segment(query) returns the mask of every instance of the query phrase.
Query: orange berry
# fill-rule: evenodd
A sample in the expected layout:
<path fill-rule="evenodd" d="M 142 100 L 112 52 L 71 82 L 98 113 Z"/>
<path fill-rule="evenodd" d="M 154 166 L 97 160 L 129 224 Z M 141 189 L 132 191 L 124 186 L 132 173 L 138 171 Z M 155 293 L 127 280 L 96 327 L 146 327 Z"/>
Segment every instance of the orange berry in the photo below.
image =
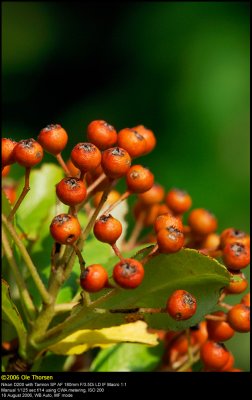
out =
<path fill-rule="evenodd" d="M 209 340 L 202 345 L 200 352 L 201 359 L 204 365 L 207 369 L 220 371 L 218 370 L 220 370 L 224 367 L 227 362 L 229 358 L 229 354 L 230 354 L 222 343 L 219 343 Z"/>
<path fill-rule="evenodd" d="M 6 185 L 4 185 L 2 189 L 4 193 L 8 200 L 9 200 L 10 204 L 14 204 L 16 200 L 17 194 L 14 186 Z"/>
<path fill-rule="evenodd" d="M 236 280 L 235 278 L 237 275 L 238 274 L 234 274 L 230 273 L 231 277 L 230 282 L 228 286 L 226 286 L 225 291 L 228 294 L 239 294 L 245 291 L 248 286 L 248 281 L 247 281 L 245 276 L 243 273 L 239 273 L 238 276 L 239 276 L 240 280 Z"/>
<path fill-rule="evenodd" d="M 158 215 L 168 214 L 172 214 L 171 210 L 167 207 L 167 205 L 163 203 L 164 204 L 160 204 L 159 207 Z"/>
<path fill-rule="evenodd" d="M 175 228 L 182 232 L 183 232 L 183 225 L 181 219 L 178 218 L 170 214 L 162 214 L 164 215 L 159 215 L 156 219 L 154 225 L 155 232 L 158 233 L 161 229 L 165 229 L 171 227 Z"/>
<path fill-rule="evenodd" d="M 156 203 L 160 203 L 163 201 L 165 193 L 163 188 L 162 186 L 158 184 L 154 184 L 149 190 L 143 193 L 138 195 L 139 200 L 146 205 L 151 205 Z"/>
<path fill-rule="evenodd" d="M 199 209 L 194 209 L 190 214 L 188 218 L 188 224 L 190 227 L 192 232 L 197 235 L 202 236 L 208 235 L 213 232 L 217 229 L 217 220 L 215 216 L 207 210 L 206 210 L 202 208 L 197 208 Z"/>
<path fill-rule="evenodd" d="M 2 172 L 2 177 L 4 177 L 8 175 L 10 171 L 11 167 L 10 165 L 5 165 L 7 166 L 3 167 Z"/>
<path fill-rule="evenodd" d="M 201 345 L 207 341 L 208 337 L 207 325 L 206 321 L 202 321 L 197 325 L 190 328 L 191 338 L 192 342 L 201 346 Z"/>
<path fill-rule="evenodd" d="M 175 189 L 171 189 L 167 194 L 165 200 L 168 207 L 176 214 L 182 214 L 189 210 L 192 204 L 192 202 L 191 198 L 187 192 L 180 189 L 174 188 Z"/>
<path fill-rule="evenodd" d="M 53 218 L 53 219 L 50 226 L 50 232 L 52 236 L 57 243 L 64 244 L 71 244 L 75 242 L 79 237 L 81 233 L 81 227 L 77 218 L 69 214 L 60 214 Z"/>
<path fill-rule="evenodd" d="M 233 306 L 231 310 L 228 312 L 227 317 L 227 321 L 230 325 L 236 332 L 245 333 L 250 331 L 250 307 L 249 307 L 244 304 L 238 304 L 234 306 Z"/>
<path fill-rule="evenodd" d="M 21 165 L 27 168 L 30 168 L 41 162 L 41 161 L 43 157 L 43 149 L 39 143 L 32 138 L 24 140 L 22 140 L 16 144 L 15 148 L 14 146 L 13 154 L 16 162 Z"/>
<path fill-rule="evenodd" d="M 227 243 L 231 243 L 238 242 L 246 245 L 248 243 L 250 246 L 250 236 L 244 232 L 243 231 L 232 228 L 227 228 L 221 233 L 220 238 L 220 248 L 223 249 L 226 245 Z"/>
<path fill-rule="evenodd" d="M 248 244 L 244 244 L 237 241 L 232 243 L 227 243 L 224 248 L 222 256 L 224 264 L 230 269 L 233 270 L 239 270 L 244 268 L 248 266 L 250 262 L 250 248 Z"/>
<path fill-rule="evenodd" d="M 80 174 L 80 170 L 77 168 L 76 168 L 71 159 L 68 159 L 66 163 L 66 165 L 72 177 L 78 177 Z"/>
<path fill-rule="evenodd" d="M 80 284 L 81 286 L 85 291 L 93 293 L 93 292 L 97 292 L 101 290 L 107 285 L 108 281 L 108 274 L 106 270 L 102 265 L 98 264 L 94 264 L 89 266 L 81 273 L 80 280 Z"/>
<path fill-rule="evenodd" d="M 250 307 L 250 293 L 245 294 L 242 298 L 241 303 L 249 307 Z"/>
<path fill-rule="evenodd" d="M 109 178 L 114 179 L 119 178 L 127 174 L 128 170 L 130 169 L 131 163 L 131 159 L 129 154 L 125 149 L 118 147 L 113 147 L 115 148 L 110 148 L 104 151 L 102 155 L 102 167 L 105 173 Z"/>
<path fill-rule="evenodd" d="M 146 168 L 140 165 L 135 165 L 131 167 L 127 173 L 126 178 L 126 182 L 129 190 L 134 193 L 143 193 L 149 190 L 150 190 L 154 183 L 154 175 Z"/>
<path fill-rule="evenodd" d="M 86 196 L 86 189 L 85 185 L 81 179 L 72 177 L 66 177 L 68 178 L 63 178 L 56 186 L 56 193 L 61 202 L 65 204 L 70 206 L 74 206 L 81 203 L 85 200 Z"/>
<path fill-rule="evenodd" d="M 154 134 L 152 130 L 149 129 L 142 125 L 139 125 L 131 128 L 139 134 L 143 136 L 146 142 L 146 147 L 144 152 L 144 156 L 145 155 L 149 153 L 155 148 L 156 144 L 156 139 Z"/>
<path fill-rule="evenodd" d="M 66 131 L 58 124 L 50 124 L 41 130 L 38 136 L 38 141 L 40 144 L 44 149 L 46 151 L 51 154 L 56 155 L 61 153 L 66 146 L 68 141 L 68 136 Z"/>
<path fill-rule="evenodd" d="M 118 139 L 117 137 L 118 146 L 126 150 L 127 151 L 131 158 L 134 158 L 144 155 L 146 148 L 146 141 L 143 136 L 136 131 L 136 130 L 129 128 L 124 128 L 118 132 Z"/>
<path fill-rule="evenodd" d="M 169 227 L 164 229 L 159 230 L 157 234 L 157 240 L 159 251 L 162 253 L 166 253 L 166 254 L 178 252 L 183 246 L 184 244 L 184 237 L 183 233 L 179 229 L 175 228 L 172 226 Z"/>
<path fill-rule="evenodd" d="M 217 342 L 223 342 L 230 339 L 234 335 L 235 331 L 231 327 L 228 322 L 224 321 L 221 321 L 207 320 L 207 327 L 209 338 L 209 339 L 214 341 Z M 212 314 L 212 315 L 221 316 L 222 318 L 226 314 L 222 311 L 217 311 Z"/>
<path fill-rule="evenodd" d="M 228 360 L 225 365 L 221 368 L 220 372 L 229 372 L 229 370 L 233 368 L 234 364 L 234 357 L 231 352 L 230 354 L 229 352 L 229 356 Z"/>
<path fill-rule="evenodd" d="M 14 152 L 13 152 L 15 147 L 17 143 L 13 140 L 8 138 L 2 138 L 1 145 L 2 143 L 2 168 L 15 162 Z"/>
<path fill-rule="evenodd" d="M 122 231 L 122 225 L 119 220 L 116 219 L 110 215 L 106 216 L 107 215 L 103 215 L 95 222 L 94 229 L 94 234 L 95 236 L 99 241 L 104 242 L 109 244 L 113 244 L 118 240 L 121 235 Z"/>
<path fill-rule="evenodd" d="M 214 233 L 211 233 L 205 237 L 204 238 L 201 243 L 201 247 L 205 249 L 211 250 L 215 250 L 219 248 L 220 242 L 220 238 L 218 234 Z"/>
<path fill-rule="evenodd" d="M 79 169 L 84 172 L 88 171 L 93 170 L 98 167 L 101 162 L 101 153 L 100 151 L 94 144 L 90 143 L 78 143 L 73 149 L 71 153 L 71 159 L 74 165 Z"/>
<path fill-rule="evenodd" d="M 94 120 L 88 125 L 87 130 L 87 136 L 89 141 L 97 146 L 100 150 L 104 150 L 109 148 L 113 146 L 117 141 L 117 133 L 114 127 L 103 120 Z"/>
<path fill-rule="evenodd" d="M 121 196 L 119 192 L 115 190 L 111 190 L 104 205 L 110 205 L 117 201 Z M 93 203 L 96 208 L 100 202 L 101 198 L 102 198 L 103 192 L 96 192 L 94 196 L 93 197 Z"/>
<path fill-rule="evenodd" d="M 188 292 L 184 290 L 175 290 L 167 300 L 166 309 L 170 316 L 174 319 L 178 321 L 182 320 L 186 320 L 192 317 L 195 313 L 197 308 L 197 304 L 196 300 L 193 295 Z"/>
<path fill-rule="evenodd" d="M 113 277 L 115 282 L 121 287 L 125 289 L 133 289 L 137 287 L 142 283 L 144 276 L 144 269 L 142 264 L 138 261 L 134 259 L 125 259 L 121 261 L 114 266 L 113 273 Z"/>

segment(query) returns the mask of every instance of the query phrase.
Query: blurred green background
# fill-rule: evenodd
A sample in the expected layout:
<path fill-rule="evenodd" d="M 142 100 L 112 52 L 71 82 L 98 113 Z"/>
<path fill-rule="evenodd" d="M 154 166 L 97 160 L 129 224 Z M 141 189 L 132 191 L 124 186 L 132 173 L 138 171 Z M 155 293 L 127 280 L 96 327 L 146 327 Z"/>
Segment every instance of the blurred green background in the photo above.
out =
<path fill-rule="evenodd" d="M 2 2 L 2 88 L 3 110 L 2 135 L 18 140 L 37 136 L 40 130 L 49 123 L 60 123 L 69 132 L 69 143 L 62 156 L 67 159 L 74 144 L 85 140 L 86 125 L 93 119 L 105 119 L 118 129 L 143 124 L 155 131 L 158 141 L 156 149 L 141 161 L 155 172 L 156 179 L 168 189 L 174 186 L 186 189 L 192 195 L 194 207 L 205 207 L 217 215 L 219 222 L 219 231 L 231 226 L 248 231 L 249 227 L 249 69 L 249 2 L 194 2 L 97 4 L 38 2 Z M 227 344 L 237 358 L 236 366 L 249 371 L 249 335 L 238 335 Z M 16 166 L 12 170 L 12 176 L 20 176 L 20 170 Z M 52 161 L 50 155 L 45 156 L 46 161 Z M 232 299 L 237 303 L 241 296 Z"/>

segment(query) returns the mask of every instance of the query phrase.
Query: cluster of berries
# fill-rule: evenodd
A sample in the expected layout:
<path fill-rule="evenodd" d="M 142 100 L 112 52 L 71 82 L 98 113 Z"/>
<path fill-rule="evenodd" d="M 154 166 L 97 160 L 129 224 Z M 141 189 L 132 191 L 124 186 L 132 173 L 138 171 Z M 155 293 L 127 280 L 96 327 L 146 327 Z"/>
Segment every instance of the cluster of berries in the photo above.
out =
<path fill-rule="evenodd" d="M 132 258 L 124 258 L 116 244 L 122 233 L 122 223 L 111 215 L 111 211 L 121 202 L 133 194 L 137 194 L 137 201 L 134 206 L 136 225 L 134 240 L 131 239 L 125 249 L 133 248 L 136 244 L 142 227 L 153 227 L 152 232 L 141 242 L 154 242 L 155 246 L 149 257 L 162 253 L 168 254 L 177 252 L 184 247 L 198 249 L 201 253 L 214 257 L 221 257 L 231 276 L 230 285 L 222 292 L 221 301 L 225 295 L 242 293 L 247 287 L 248 283 L 241 270 L 249 265 L 250 259 L 250 237 L 245 233 L 232 228 L 225 229 L 219 236 L 216 232 L 217 228 L 217 219 L 212 213 L 202 208 L 194 209 L 189 213 L 186 226 L 183 221 L 184 214 L 189 211 L 192 205 L 192 200 L 189 194 L 183 190 L 174 188 L 166 193 L 162 186 L 154 182 L 154 176 L 150 170 L 138 164 L 131 166 L 133 159 L 147 154 L 153 150 L 156 144 L 156 139 L 152 131 L 141 125 L 131 128 L 122 129 L 117 133 L 113 126 L 102 120 L 91 121 L 87 128 L 87 137 L 89 142 L 80 142 L 72 149 L 70 158 L 65 165 L 61 154 L 68 141 L 68 135 L 60 125 L 49 125 L 39 133 L 37 141 L 31 138 L 17 142 L 6 138 L 2 139 L 2 177 L 7 175 L 11 165 L 15 162 L 26 168 L 26 180 L 25 187 L 18 200 L 9 199 L 14 205 L 11 215 L 13 217 L 29 188 L 29 177 L 30 169 L 42 160 L 44 150 L 57 158 L 66 175 L 56 186 L 56 193 L 59 200 L 69 207 L 69 212 L 55 216 L 50 224 L 50 232 L 55 242 L 61 245 L 72 245 L 81 258 L 76 245 L 81 237 L 86 237 L 92 227 L 95 236 L 99 241 L 109 244 L 120 260 L 113 268 L 113 283 L 110 282 L 106 269 L 101 264 L 95 264 L 85 267 L 85 262 L 81 263 L 80 284 L 85 292 L 97 292 L 105 288 L 117 285 L 124 289 L 133 289 L 139 286 L 144 278 L 144 263 Z M 201 357 L 207 370 L 222 370 L 231 356 L 221 343 L 231 337 L 235 331 L 242 332 L 249 332 L 249 309 L 246 295 L 240 303 L 229 309 L 227 315 L 223 312 L 212 313 L 206 323 L 201 323 L 199 331 L 205 332 L 204 341 L 196 329 L 191 329 L 191 342 L 200 346 Z M 175 321 L 189 319 L 196 312 L 197 302 L 193 295 L 180 288 L 173 293 L 167 301 L 166 310 Z M 95 209 L 86 229 L 82 230 L 78 217 L 78 211 L 92 198 Z M 180 356 L 182 352 L 177 349 L 181 339 L 185 340 L 185 336 L 174 336 L 169 344 L 170 363 L 174 361 L 174 351 Z M 127 190 L 121 195 L 113 189 L 119 178 L 125 178 Z M 109 208 L 98 217 L 99 211 L 109 197 L 110 203 Z M 10 196 L 4 187 L 6 195 Z"/>

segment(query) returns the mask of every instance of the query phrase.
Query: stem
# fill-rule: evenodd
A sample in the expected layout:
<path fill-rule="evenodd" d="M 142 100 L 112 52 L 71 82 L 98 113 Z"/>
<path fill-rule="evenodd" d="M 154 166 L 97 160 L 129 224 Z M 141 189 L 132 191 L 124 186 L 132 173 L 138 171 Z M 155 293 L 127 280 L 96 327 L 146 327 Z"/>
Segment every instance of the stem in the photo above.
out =
<path fill-rule="evenodd" d="M 80 243 L 83 245 L 84 242 L 88 236 L 93 227 L 97 217 L 104 204 L 106 201 L 112 185 L 114 184 L 113 180 L 110 180 L 104 191 L 101 199 L 97 207 L 91 217 L 83 233 L 82 232 Z"/>
<path fill-rule="evenodd" d="M 85 177 L 86 171 L 81 170 L 80 176 L 80 180 L 84 181 Z"/>
<path fill-rule="evenodd" d="M 61 155 L 61 153 L 60 153 L 55 156 L 58 162 L 64 171 L 67 176 L 70 177 L 71 175 L 71 174 Z"/>
<path fill-rule="evenodd" d="M 127 190 L 128 191 L 125 191 L 117 201 L 110 205 L 106 211 L 105 210 L 104 215 L 108 215 L 113 209 L 123 201 L 129 197 L 131 193 L 131 192 Z"/>
<path fill-rule="evenodd" d="M 145 211 L 142 211 L 140 214 L 138 219 L 137 220 L 133 230 L 131 234 L 130 238 L 126 244 L 125 245 L 125 250 L 129 251 L 133 249 L 135 246 L 138 238 L 143 228 L 143 223 L 145 216 Z"/>
<path fill-rule="evenodd" d="M 80 250 L 79 249 L 75 243 L 72 243 L 72 246 L 79 260 L 80 267 L 81 273 L 85 268 L 86 262 L 84 260 Z"/>
<path fill-rule="evenodd" d="M 36 314 L 36 310 L 28 291 L 24 280 L 19 270 L 11 248 L 6 234 L 2 228 L 2 242 L 6 257 L 11 268 L 18 288 L 19 289 L 20 297 L 24 312 L 28 321 L 35 318 Z"/>
<path fill-rule="evenodd" d="M 71 303 L 66 303 L 56 304 L 54 308 L 55 312 L 55 314 L 58 314 L 67 312 L 72 310 L 73 308 L 74 307 L 80 303 L 78 302 L 69 302 Z"/>
<path fill-rule="evenodd" d="M 119 249 L 116 244 L 116 243 L 112 244 L 111 246 L 116 256 L 122 261 L 124 261 L 124 258 L 121 253 Z"/>
<path fill-rule="evenodd" d="M 52 299 L 49 293 L 43 283 L 32 260 L 31 260 L 30 256 L 22 242 L 18 236 L 13 226 L 12 225 L 2 213 L 2 221 L 5 227 L 9 233 L 12 237 L 22 256 L 30 273 L 39 292 L 45 304 L 50 304 Z"/>
<path fill-rule="evenodd" d="M 190 367 L 200 359 L 200 353 L 198 352 L 199 348 L 199 346 L 198 345 L 193 348 L 192 347 L 192 352 L 193 356 L 192 360 L 189 360 L 187 355 L 184 357 L 183 357 L 177 362 L 173 364 L 173 368 L 177 370 L 177 372 L 183 372 L 187 371 Z"/>
<path fill-rule="evenodd" d="M 22 191 L 18 199 L 8 217 L 8 220 L 11 221 L 13 220 L 14 216 L 20 205 L 24 199 L 30 189 L 29 184 L 29 180 L 31 169 L 32 168 L 26 168 L 25 171 L 25 183 Z"/>
<path fill-rule="evenodd" d="M 219 301 L 218 304 L 219 306 L 224 308 L 228 310 L 228 311 L 231 310 L 233 306 L 230 305 L 224 302 Z"/>
<path fill-rule="evenodd" d="M 226 315 L 222 316 L 218 316 L 210 314 L 206 314 L 204 318 L 207 320 L 219 321 L 221 321 L 219 322 L 226 321 L 227 318 Z"/>
<path fill-rule="evenodd" d="M 105 180 L 106 176 L 103 172 L 89 187 L 88 185 L 87 192 L 87 198 L 93 190 L 104 180 Z"/>
<path fill-rule="evenodd" d="M 152 314 L 157 313 L 165 313 L 168 311 L 164 308 L 139 308 L 139 312 L 142 313 L 148 313 Z"/>
<path fill-rule="evenodd" d="M 143 264 L 144 264 L 150 260 L 152 258 L 159 254 L 158 245 L 157 243 L 153 248 L 151 252 L 140 262 Z"/>

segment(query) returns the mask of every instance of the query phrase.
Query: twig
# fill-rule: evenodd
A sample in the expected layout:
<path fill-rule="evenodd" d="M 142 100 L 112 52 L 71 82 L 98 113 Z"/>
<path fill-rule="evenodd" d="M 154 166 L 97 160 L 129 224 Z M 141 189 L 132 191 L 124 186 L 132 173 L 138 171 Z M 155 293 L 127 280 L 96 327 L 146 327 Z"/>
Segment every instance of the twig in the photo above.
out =
<path fill-rule="evenodd" d="M 18 236 L 13 226 L 12 225 L 2 213 L 2 221 L 6 229 L 12 237 L 12 238 L 19 250 L 33 279 L 36 286 L 45 304 L 50 304 L 52 299 L 49 293 L 43 283 L 31 258 L 24 245 Z"/>
<path fill-rule="evenodd" d="M 107 210 L 106 209 L 104 213 L 102 214 L 107 215 L 113 210 L 113 209 L 123 201 L 127 199 L 130 196 L 131 192 L 129 191 L 125 191 L 120 197 L 117 201 L 110 205 Z"/>
<path fill-rule="evenodd" d="M 30 189 L 29 184 L 29 180 L 31 168 L 26 168 L 25 173 L 25 183 L 22 191 L 18 199 L 10 213 L 8 217 L 8 221 L 12 221 L 16 212 Z"/>
<path fill-rule="evenodd" d="M 29 293 L 22 275 L 19 270 L 12 250 L 9 243 L 7 236 L 3 228 L 2 231 L 2 242 L 6 257 L 11 268 L 18 288 L 19 290 L 21 302 L 28 321 L 34 319 L 36 315 L 36 310 Z"/>
<path fill-rule="evenodd" d="M 61 155 L 61 153 L 60 153 L 55 156 L 58 162 L 64 171 L 67 176 L 70 177 L 71 175 L 71 174 Z"/>

